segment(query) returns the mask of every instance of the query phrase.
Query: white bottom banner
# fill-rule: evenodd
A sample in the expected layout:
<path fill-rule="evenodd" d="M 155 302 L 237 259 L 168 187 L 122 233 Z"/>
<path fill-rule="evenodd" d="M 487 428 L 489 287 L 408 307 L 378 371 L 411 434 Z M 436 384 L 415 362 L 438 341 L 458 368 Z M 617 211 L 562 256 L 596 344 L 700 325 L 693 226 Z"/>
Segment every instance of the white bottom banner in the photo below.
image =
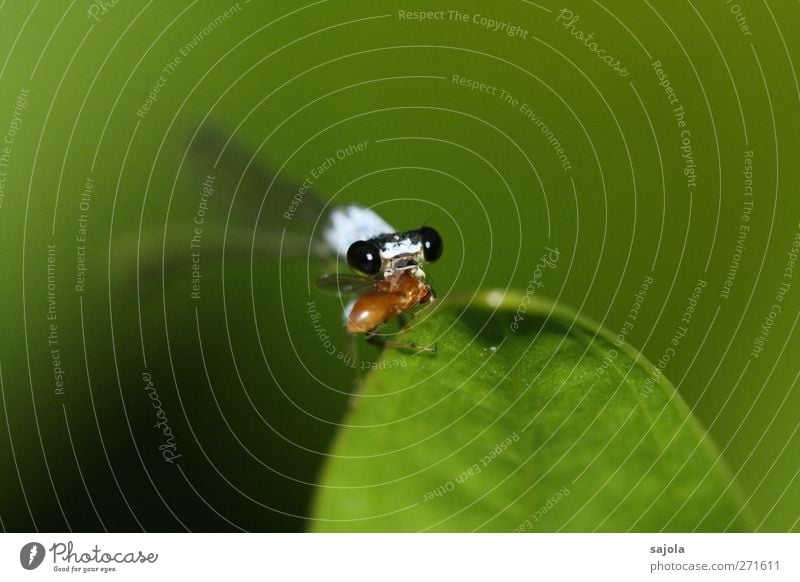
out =
<path fill-rule="evenodd" d="M 64 579 L 79 580 L 168 580 L 189 575 L 195 579 L 260 580 L 389 581 L 430 580 L 574 580 L 583 579 L 625 581 L 660 580 L 799 580 L 800 535 L 796 534 L 6 534 L 0 535 L 0 581 Z"/>

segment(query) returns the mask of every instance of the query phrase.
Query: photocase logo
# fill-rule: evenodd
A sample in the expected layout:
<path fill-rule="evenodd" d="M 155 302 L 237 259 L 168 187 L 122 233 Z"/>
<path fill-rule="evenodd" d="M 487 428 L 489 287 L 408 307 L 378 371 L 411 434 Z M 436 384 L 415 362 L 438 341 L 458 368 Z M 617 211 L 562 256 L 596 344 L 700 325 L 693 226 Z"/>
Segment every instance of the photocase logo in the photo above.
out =
<path fill-rule="evenodd" d="M 42 544 L 35 542 L 30 542 L 23 546 L 20 552 L 20 562 L 23 568 L 27 570 L 32 570 L 41 565 L 45 557 L 45 549 Z"/>

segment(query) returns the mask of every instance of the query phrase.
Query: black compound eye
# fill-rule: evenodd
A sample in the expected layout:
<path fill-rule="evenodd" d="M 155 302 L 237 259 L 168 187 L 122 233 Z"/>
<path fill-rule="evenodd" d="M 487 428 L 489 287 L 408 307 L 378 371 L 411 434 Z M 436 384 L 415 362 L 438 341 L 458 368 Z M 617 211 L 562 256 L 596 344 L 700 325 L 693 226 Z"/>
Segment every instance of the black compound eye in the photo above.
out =
<path fill-rule="evenodd" d="M 441 257 L 443 250 L 443 242 L 438 232 L 434 229 L 430 227 L 424 227 L 419 230 L 423 247 L 423 253 L 426 261 L 433 262 L 437 260 Z"/>
<path fill-rule="evenodd" d="M 375 244 L 365 241 L 357 241 L 350 246 L 347 253 L 347 261 L 350 267 L 355 270 L 370 275 L 375 275 L 380 271 L 382 264 L 379 249 Z"/>

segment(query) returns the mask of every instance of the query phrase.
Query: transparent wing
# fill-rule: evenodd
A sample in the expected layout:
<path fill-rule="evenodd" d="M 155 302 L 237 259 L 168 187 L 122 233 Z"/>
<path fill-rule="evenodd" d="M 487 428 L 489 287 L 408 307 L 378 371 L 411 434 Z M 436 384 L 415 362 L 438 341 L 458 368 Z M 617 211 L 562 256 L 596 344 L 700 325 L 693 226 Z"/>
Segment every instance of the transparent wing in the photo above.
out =
<path fill-rule="evenodd" d="M 189 145 L 187 172 L 189 180 L 187 191 L 196 197 L 197 185 L 206 176 L 213 177 L 214 196 L 209 201 L 207 226 L 225 228 L 230 238 L 231 231 L 253 237 L 257 255 L 273 259 L 282 251 L 284 257 L 301 257 L 310 250 L 315 256 L 328 255 L 330 251 L 322 247 L 319 241 L 310 241 L 313 224 L 318 220 L 325 225 L 327 212 L 320 197 L 309 188 L 302 187 L 302 180 L 294 180 L 278 175 L 262 161 L 263 152 L 250 151 L 221 130 L 203 126 Z"/>
<path fill-rule="evenodd" d="M 373 279 L 353 275 L 341 274 L 330 274 L 321 276 L 317 283 L 317 287 L 324 292 L 335 294 L 340 296 L 358 294 L 370 290 L 375 287 L 377 281 Z"/>
<path fill-rule="evenodd" d="M 284 257 L 301 257 L 310 252 L 317 259 L 327 259 L 333 256 L 344 262 L 349 245 L 358 240 L 364 240 L 396 231 L 373 210 L 356 204 L 326 206 L 321 197 L 302 180 L 289 179 L 282 173 L 278 175 L 262 161 L 263 152 L 248 150 L 220 130 L 204 126 L 196 132 L 188 147 L 189 173 L 190 181 L 186 190 L 196 197 L 197 185 L 205 178 L 211 177 L 214 189 L 213 210 L 209 208 L 208 215 L 216 218 L 220 223 L 230 215 L 226 228 L 249 234 L 255 233 L 254 241 L 259 256 L 275 258 L 280 252 Z M 315 223 L 319 229 L 318 235 L 312 241 L 311 232 Z"/>

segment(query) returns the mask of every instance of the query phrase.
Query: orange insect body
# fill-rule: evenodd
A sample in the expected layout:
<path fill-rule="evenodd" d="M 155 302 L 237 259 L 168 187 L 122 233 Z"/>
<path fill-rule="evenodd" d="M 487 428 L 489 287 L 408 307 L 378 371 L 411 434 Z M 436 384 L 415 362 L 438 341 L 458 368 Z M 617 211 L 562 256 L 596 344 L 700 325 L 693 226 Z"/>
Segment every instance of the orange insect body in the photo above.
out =
<path fill-rule="evenodd" d="M 368 333 L 401 314 L 429 301 L 432 295 L 430 287 L 423 281 L 415 277 L 407 270 L 401 270 L 396 272 L 387 279 L 377 282 L 374 290 L 364 293 L 353 306 L 348 316 L 347 323 L 347 330 L 352 333 Z"/>

